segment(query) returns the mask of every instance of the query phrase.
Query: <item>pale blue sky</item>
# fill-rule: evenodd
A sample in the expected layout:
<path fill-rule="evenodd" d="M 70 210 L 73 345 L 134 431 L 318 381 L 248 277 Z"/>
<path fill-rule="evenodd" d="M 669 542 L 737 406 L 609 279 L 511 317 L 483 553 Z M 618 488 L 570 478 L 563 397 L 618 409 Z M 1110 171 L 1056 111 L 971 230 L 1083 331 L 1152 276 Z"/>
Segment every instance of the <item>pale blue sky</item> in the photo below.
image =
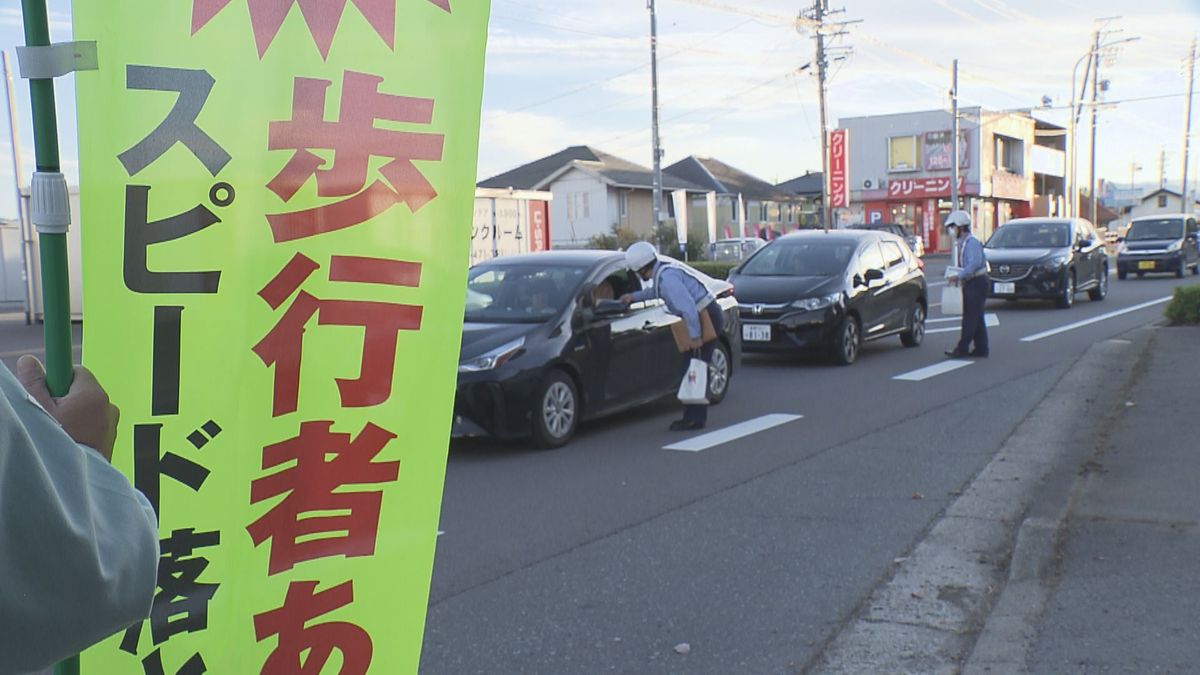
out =
<path fill-rule="evenodd" d="M 1104 98 L 1120 103 L 1101 112 L 1098 157 L 1099 176 L 1127 184 L 1134 161 L 1143 168 L 1135 176 L 1139 183 L 1157 183 L 1160 148 L 1167 149 L 1167 186 L 1179 189 L 1186 84 L 1182 66 L 1190 40 L 1200 29 L 1200 0 L 1147 0 L 1137 4 L 1107 0 L 847 0 L 845 18 L 859 20 L 838 43 L 854 50 L 833 68 L 829 102 L 830 118 L 949 107 L 950 62 L 960 59 L 960 103 L 998 109 L 1037 107 L 1045 95 L 1060 109 L 1038 114 L 1065 123 L 1072 65 L 1087 52 L 1095 18 L 1125 15 L 1109 25 L 1124 30 L 1112 39 L 1135 36 L 1101 71 L 1112 83 Z M 587 144 L 649 166 L 649 17 L 644 0 L 493 0 L 478 176 L 487 177 L 570 145 Z M 792 22 L 802 5 L 789 0 L 659 0 L 661 126 L 667 163 L 691 154 L 714 156 L 770 181 L 784 180 L 820 167 L 815 81 L 807 72 L 795 72 L 813 58 L 813 43 Z M 64 171 L 76 182 L 73 82 L 68 76 L 58 85 Z M 19 0 L 0 0 L 0 47 L 8 52 L 23 42 Z M 7 128 L 0 143 L 0 218 L 15 215 Z M 28 179 L 33 155 L 27 85 L 17 82 L 18 114 Z M 69 0 L 49 0 L 54 40 L 70 39 Z M 1200 122 L 1193 122 L 1192 177 L 1200 173 Z"/>

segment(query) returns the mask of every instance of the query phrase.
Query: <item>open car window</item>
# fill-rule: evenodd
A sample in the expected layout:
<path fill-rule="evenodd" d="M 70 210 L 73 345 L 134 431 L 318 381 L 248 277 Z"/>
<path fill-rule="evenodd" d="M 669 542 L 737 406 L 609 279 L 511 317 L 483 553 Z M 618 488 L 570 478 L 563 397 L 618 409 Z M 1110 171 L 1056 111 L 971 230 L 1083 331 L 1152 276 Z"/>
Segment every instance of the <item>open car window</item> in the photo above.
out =
<path fill-rule="evenodd" d="M 585 272 L 584 268 L 564 266 L 547 267 L 524 264 L 497 264 L 474 268 L 469 272 L 465 310 L 465 321 L 508 323 L 535 323 L 545 321 L 557 315 L 575 295 L 583 280 Z"/>

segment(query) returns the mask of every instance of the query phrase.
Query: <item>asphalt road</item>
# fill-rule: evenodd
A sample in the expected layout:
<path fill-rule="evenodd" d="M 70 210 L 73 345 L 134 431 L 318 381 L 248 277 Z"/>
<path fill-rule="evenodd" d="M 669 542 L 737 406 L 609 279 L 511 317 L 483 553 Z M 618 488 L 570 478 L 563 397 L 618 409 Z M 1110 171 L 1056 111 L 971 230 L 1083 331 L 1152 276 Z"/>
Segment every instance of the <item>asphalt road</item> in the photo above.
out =
<path fill-rule="evenodd" d="M 693 452 L 665 449 L 688 438 L 665 430 L 679 412 L 670 401 L 583 426 L 577 439 L 560 451 L 528 451 L 520 445 L 468 441 L 451 447 L 422 665 L 424 673 L 799 672 L 809 665 L 892 567 L 917 544 L 952 498 L 991 460 L 1000 444 L 1089 345 L 1157 321 L 1174 286 L 1200 282 L 1197 278 L 1156 277 L 1119 282 L 1113 276 L 1108 299 L 1093 303 L 1082 293 L 1071 310 L 1057 310 L 1049 302 L 992 302 L 991 357 L 922 379 L 921 369 L 946 363 L 942 351 L 957 341 L 956 320 L 931 309 L 930 334 L 921 348 L 905 349 L 895 337 L 866 345 L 856 365 L 841 369 L 816 358 L 746 357 L 725 401 L 711 411 L 707 433 L 767 418 L 777 425 Z M 930 282 L 938 284 L 945 261 L 929 261 Z"/>

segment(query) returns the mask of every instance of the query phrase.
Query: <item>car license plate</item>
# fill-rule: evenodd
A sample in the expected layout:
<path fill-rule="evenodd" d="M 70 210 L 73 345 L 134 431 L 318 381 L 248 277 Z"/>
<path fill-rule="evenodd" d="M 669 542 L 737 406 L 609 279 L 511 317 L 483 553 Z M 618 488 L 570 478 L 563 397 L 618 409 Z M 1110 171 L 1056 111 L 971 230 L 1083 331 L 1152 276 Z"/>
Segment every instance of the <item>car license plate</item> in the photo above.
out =
<path fill-rule="evenodd" d="M 1015 294 L 1015 282 L 995 282 L 993 285 L 993 292 L 996 294 Z"/>
<path fill-rule="evenodd" d="M 764 342 L 769 342 L 771 339 L 771 325 L 743 324 L 743 339 L 747 341 Z"/>
<path fill-rule="evenodd" d="M 1156 265 L 1155 261 L 1149 260 L 1151 261 L 1139 261 L 1138 265 L 1138 269 L 1145 270 L 1151 270 L 1155 269 Z"/>

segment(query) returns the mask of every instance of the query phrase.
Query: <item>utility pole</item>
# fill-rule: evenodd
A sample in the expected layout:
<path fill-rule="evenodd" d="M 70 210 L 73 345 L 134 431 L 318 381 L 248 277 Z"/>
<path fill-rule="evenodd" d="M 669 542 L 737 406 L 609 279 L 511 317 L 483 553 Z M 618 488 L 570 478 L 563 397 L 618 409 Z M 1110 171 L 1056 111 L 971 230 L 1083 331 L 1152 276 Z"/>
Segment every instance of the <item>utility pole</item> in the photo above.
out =
<path fill-rule="evenodd" d="M 1182 206 L 1182 213 L 1192 213 L 1192 203 L 1188 197 L 1188 177 L 1190 142 L 1192 107 L 1192 101 L 1194 89 L 1194 74 L 1197 46 L 1195 37 L 1191 44 L 1187 65 L 1188 94 L 1186 102 L 1185 125 L 1183 140 L 1183 153 L 1182 162 L 1183 166 L 1181 186 Z"/>
<path fill-rule="evenodd" d="M 651 33 L 650 43 L 651 51 L 652 105 L 653 186 L 652 201 L 653 225 L 656 230 L 662 221 L 662 170 L 661 166 L 662 152 L 660 143 L 657 65 L 657 26 L 655 0 L 648 0 L 647 6 L 650 13 Z"/>
<path fill-rule="evenodd" d="M 950 91 L 952 102 L 952 134 L 953 138 L 952 153 L 951 211 L 959 210 L 959 186 L 960 170 L 959 166 L 960 148 L 960 120 L 958 110 L 958 60 L 954 58 L 952 70 L 952 86 Z"/>
<path fill-rule="evenodd" d="M 1097 124 L 1097 107 L 1099 90 L 1100 70 L 1100 31 L 1096 31 L 1094 35 L 1093 54 L 1093 70 L 1090 121 L 1091 129 L 1090 152 L 1090 166 L 1089 175 L 1090 179 L 1089 194 L 1091 206 L 1088 220 L 1096 224 L 1098 220 L 1097 215 L 1097 205 L 1096 148 Z"/>
<path fill-rule="evenodd" d="M 811 10 L 806 14 L 802 12 L 797 21 L 798 30 L 804 25 L 812 28 L 816 46 L 815 62 L 817 73 L 820 122 L 823 185 L 822 196 L 822 218 L 824 227 L 827 232 L 832 225 L 831 200 L 831 183 L 829 171 L 828 126 L 828 111 L 827 94 L 829 74 L 830 56 L 836 55 L 833 61 L 844 61 L 849 51 L 849 47 L 828 47 L 826 38 L 836 38 L 846 34 L 844 26 L 859 21 L 841 22 L 826 25 L 826 18 L 832 14 L 840 13 L 845 10 L 829 11 L 828 0 L 814 0 Z M 834 25 L 838 29 L 830 33 L 826 31 L 829 25 Z"/>
<path fill-rule="evenodd" d="M 1096 56 L 1094 48 L 1090 47 L 1088 53 L 1076 61 L 1072 74 L 1072 92 L 1068 140 L 1069 144 L 1070 188 L 1068 217 L 1079 217 L 1078 156 L 1077 129 L 1083 106 L 1083 95 L 1086 91 L 1093 64 Z M 1083 82 L 1080 88 L 1080 97 L 1076 100 L 1075 89 L 1075 84 L 1077 68 L 1086 59 L 1087 61 Z M 1099 31 L 1093 31 L 1093 42 L 1098 39 Z"/>
<path fill-rule="evenodd" d="M 1160 147 L 1160 152 L 1158 177 L 1158 189 L 1162 190 L 1165 186 L 1165 176 L 1166 154 L 1165 148 Z"/>
<path fill-rule="evenodd" d="M 813 17 L 817 23 L 816 32 L 816 59 L 818 82 L 822 166 L 823 175 L 822 214 L 824 228 L 827 233 L 831 224 L 829 159 L 828 152 L 827 107 L 827 63 L 825 51 L 824 19 L 827 8 L 827 0 L 814 0 Z"/>

